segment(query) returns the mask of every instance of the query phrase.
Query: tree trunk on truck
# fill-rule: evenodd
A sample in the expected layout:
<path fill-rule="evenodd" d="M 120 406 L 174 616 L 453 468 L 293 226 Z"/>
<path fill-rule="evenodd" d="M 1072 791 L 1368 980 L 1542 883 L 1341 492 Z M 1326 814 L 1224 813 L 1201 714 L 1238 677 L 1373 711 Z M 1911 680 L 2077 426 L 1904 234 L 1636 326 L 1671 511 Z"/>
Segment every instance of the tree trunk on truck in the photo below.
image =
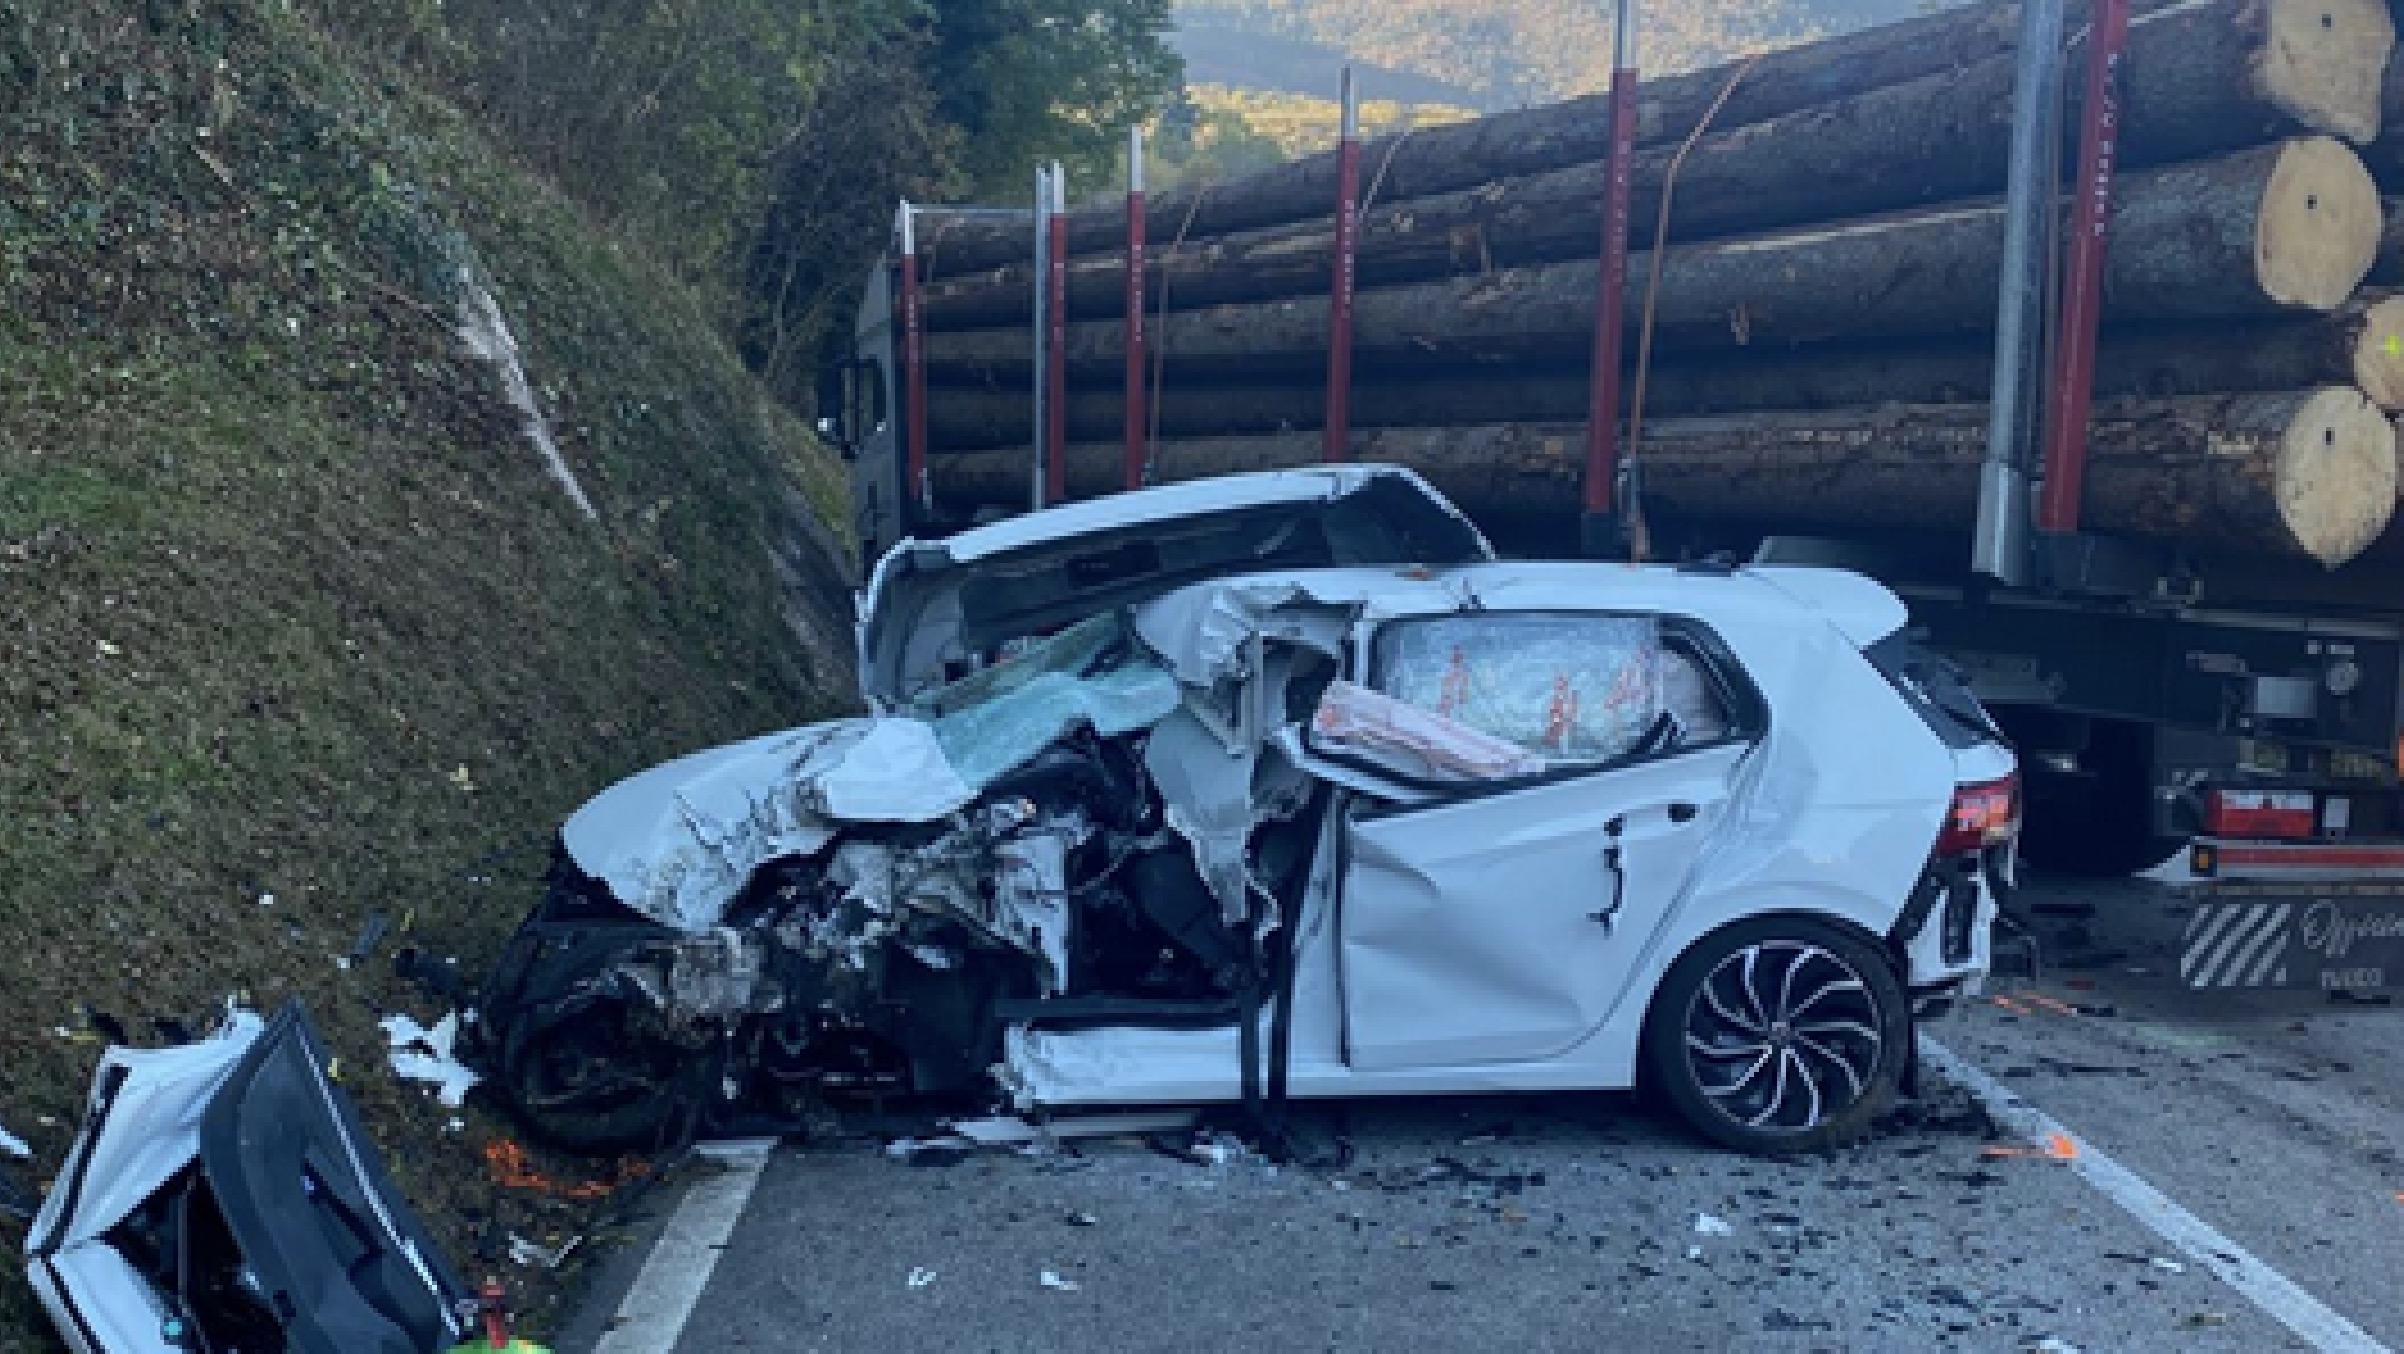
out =
<path fill-rule="evenodd" d="M 2280 391 L 2351 382 L 2391 412 L 2404 407 L 2404 297 L 2363 295 L 2331 314 L 2242 325 L 2210 324 L 2135 326 L 2106 331 L 2098 354 L 2098 398 L 2167 398 L 2239 391 Z M 1984 398 L 1993 372 L 1988 344 L 1973 339 L 1900 345 L 1836 345 L 1791 349 L 1744 349 L 1707 358 L 1657 362 L 1646 375 L 1645 409 L 1652 416 L 1972 401 Z M 1565 366 L 1459 373 L 1393 363 L 1356 372 L 1351 419 L 1358 426 L 1398 427 L 1581 420 L 1586 416 L 1590 382 L 1584 372 Z M 1158 435 L 1171 439 L 1259 434 L 1320 427 L 1325 384 L 1313 379 L 1239 384 L 1167 383 L 1156 412 Z M 1031 400 L 1022 388 L 965 386 L 940 390 L 931 407 L 933 443 L 941 450 L 970 450 L 1022 445 L 1031 425 Z M 1102 440 L 1121 430 L 1121 399 L 1116 391 L 1072 391 L 1067 408 L 1072 440 Z"/>
<path fill-rule="evenodd" d="M 2332 568 L 2356 557 L 2388 525 L 2397 493 L 2396 429 L 2387 416 L 2350 386 L 2316 390 L 2121 402 L 2100 412 L 2091 427 L 2087 515 L 2095 530 L 2184 542 L 2214 553 L 2256 551 L 2303 557 Z M 1982 403 L 1671 418 L 1646 426 L 1638 451 L 1649 499 L 1688 516 L 1783 522 L 1799 527 L 1925 527 L 1952 521 L 1965 533 L 1974 519 L 1987 411 Z M 1499 423 L 1467 427 L 1362 429 L 1351 437 L 1352 459 L 1411 466 L 1472 513 L 1536 518 L 1575 511 L 1582 468 L 1582 423 Z M 1309 464 L 1319 453 L 1316 433 L 1164 441 L 1152 461 L 1162 482 Z M 1014 503 L 1025 494 L 1026 452 L 1011 450 L 946 455 L 931 463 L 937 497 L 953 506 Z M 1085 442 L 1069 449 L 1071 496 L 1107 494 L 1115 485 L 1117 447 Z"/>
<path fill-rule="evenodd" d="M 1638 146 L 1674 146 L 1685 139 L 1732 79 L 1736 86 L 1713 122 L 1716 128 L 1744 127 L 1886 86 L 1963 70 L 2013 51 L 2020 22 L 2016 5 L 1976 3 L 1762 55 L 1738 78 L 1743 61 L 1644 82 L 1638 94 Z M 1543 107 L 1510 111 L 1451 126 L 1413 129 L 1366 143 L 1362 162 L 1381 202 L 1418 198 L 1608 158 L 1607 94 L 1597 94 Z M 2348 81 L 2377 82 L 2394 29 L 2383 10 L 2348 0 L 2326 5 L 2287 0 L 2249 0 L 2246 10 L 2267 32 L 2260 77 L 2274 90 L 2292 84 L 2305 91 L 2295 111 L 2305 122 L 2362 141 L 2379 131 L 2376 123 L 2313 121 L 2322 94 L 2286 67 L 2317 64 L 2323 51 L 2343 52 L 2349 64 L 2368 58 L 2367 75 L 2320 81 L 2342 107 L 2359 108 L 2364 100 Z M 1337 192 L 1336 157 L 1324 152 L 1233 180 L 1159 194 L 1148 202 L 1148 233 L 1158 242 L 1207 237 L 1328 215 Z M 938 277 L 993 269 L 1017 262 L 1027 246 L 1021 228 L 968 214 L 948 215 L 930 211 L 924 229 Z M 1124 229 L 1116 208 L 1086 208 L 1070 214 L 1071 251 L 1087 253 L 1114 247 Z M 2143 27 L 2157 11 L 2188 12 L 2210 8 L 2217 0 L 2138 0 L 2136 24 Z M 2087 6 L 2073 3 L 2069 15 L 2074 31 Z"/>
<path fill-rule="evenodd" d="M 2337 308 L 2353 293 L 2373 263 L 2382 226 L 2378 193 L 2354 153 L 2332 138 L 2304 138 L 2129 177 L 2114 206 L 2106 318 L 2115 321 L 2248 318 Z M 1712 349 L 1869 337 L 1981 332 L 1991 325 L 2004 225 L 2002 204 L 1984 201 L 1669 249 L 1654 313 L 1657 350 Z M 1599 265 L 1575 262 L 1499 271 L 1489 276 L 1362 291 L 1356 305 L 1356 346 L 1362 354 L 1405 354 L 1470 365 L 1582 354 L 1590 345 Z M 1170 313 L 1153 343 L 1171 373 L 1288 369 L 1296 358 L 1325 352 L 1328 302 L 1313 298 Z M 1029 335 L 1018 327 L 932 334 L 927 359 L 954 381 L 1007 381 L 1027 369 Z M 1072 365 L 1115 370 L 1122 353 L 1122 321 L 1071 324 L 1066 342 Z M 1642 315 L 1648 263 L 1631 259 L 1628 314 Z"/>
<path fill-rule="evenodd" d="M 2014 68 L 2007 56 L 1846 97 L 1750 126 L 1722 127 L 1699 143 L 1678 172 L 1670 239 L 1687 242 L 2001 192 L 2005 182 Z M 2135 25 L 2119 150 L 2123 167 L 2150 166 L 2215 154 L 2302 130 L 2366 139 L 2379 126 L 2379 78 L 2390 48 L 2383 0 L 2213 0 L 2156 11 Z M 1384 191 L 1363 218 L 1359 246 L 1360 285 L 1385 286 L 1583 257 L 1593 253 L 1610 167 L 1594 160 L 1540 174 L 1479 180 L 1470 188 L 1419 198 Z M 1327 289 L 1334 239 L 1324 201 L 1300 222 L 1212 237 L 1155 253 L 1150 295 L 1185 308 L 1320 293 Z M 928 289 L 929 323 L 953 329 L 1014 323 L 1031 305 L 1031 265 L 1016 259 L 998 270 L 950 276 Z M 1109 249 L 1073 259 L 1068 274 L 1071 314 L 1080 319 L 1116 314 L 1124 302 L 1124 251 Z M 1633 244 L 1649 248 L 1675 145 L 1641 150 L 1632 169 Z M 2294 10 L 2334 16 L 2331 28 L 2295 22 Z"/>

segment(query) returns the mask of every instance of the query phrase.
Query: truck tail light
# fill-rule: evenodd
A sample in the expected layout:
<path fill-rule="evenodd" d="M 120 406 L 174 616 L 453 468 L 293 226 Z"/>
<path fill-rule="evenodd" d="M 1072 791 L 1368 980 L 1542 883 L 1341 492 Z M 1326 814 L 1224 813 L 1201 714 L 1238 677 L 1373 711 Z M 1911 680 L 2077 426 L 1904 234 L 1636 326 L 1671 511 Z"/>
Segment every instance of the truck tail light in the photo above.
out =
<path fill-rule="evenodd" d="M 2316 836 L 2316 798 L 2311 791 L 2250 791 L 2215 789 L 2206 793 L 2204 826 L 2208 835 L 2241 838 L 2304 840 Z"/>
<path fill-rule="evenodd" d="M 2016 773 L 1994 781 L 1957 786 L 1943 831 L 1937 842 L 1936 853 L 1941 856 L 1969 855 L 2010 841 L 2017 831 L 2019 820 L 2019 779 Z"/>

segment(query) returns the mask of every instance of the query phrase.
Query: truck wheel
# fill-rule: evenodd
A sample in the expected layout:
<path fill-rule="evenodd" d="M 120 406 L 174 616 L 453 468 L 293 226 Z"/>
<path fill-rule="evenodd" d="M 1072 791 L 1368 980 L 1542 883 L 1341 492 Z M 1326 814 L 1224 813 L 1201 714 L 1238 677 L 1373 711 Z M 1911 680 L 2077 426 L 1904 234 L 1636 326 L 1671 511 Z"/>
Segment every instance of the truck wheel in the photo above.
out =
<path fill-rule="evenodd" d="M 1743 922 L 1702 939 L 1672 965 L 1656 993 L 1643 1041 L 1650 1081 L 1687 1122 L 1711 1141 L 1740 1151 L 1768 1155 L 1821 1151 L 1858 1141 L 1893 1101 L 1909 1055 L 1913 1028 L 1907 995 L 1890 961 L 1870 944 L 1829 924 L 1797 916 Z"/>

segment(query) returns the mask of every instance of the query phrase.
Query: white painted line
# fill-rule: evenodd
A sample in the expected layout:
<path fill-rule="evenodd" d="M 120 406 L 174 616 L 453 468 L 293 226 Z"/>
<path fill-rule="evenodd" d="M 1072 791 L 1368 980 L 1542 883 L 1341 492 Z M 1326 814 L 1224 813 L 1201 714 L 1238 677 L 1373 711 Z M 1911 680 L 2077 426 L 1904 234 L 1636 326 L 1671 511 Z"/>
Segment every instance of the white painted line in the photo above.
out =
<path fill-rule="evenodd" d="M 617 1310 L 608 1332 L 597 1341 L 594 1354 L 670 1354 L 701 1296 L 770 1156 L 771 1140 L 758 1143 L 716 1144 L 705 1155 L 722 1167 L 719 1173 L 697 1181 L 689 1188 Z"/>
<path fill-rule="evenodd" d="M 2070 1140 L 2077 1152 L 2065 1165 L 2143 1224 L 2322 1354 L 2391 1354 L 2387 1347 L 2131 1171 L 1932 1038 L 1921 1036 L 1919 1054 L 1929 1067 L 1975 1096 L 1997 1121 L 2039 1146 L 2058 1135 Z"/>

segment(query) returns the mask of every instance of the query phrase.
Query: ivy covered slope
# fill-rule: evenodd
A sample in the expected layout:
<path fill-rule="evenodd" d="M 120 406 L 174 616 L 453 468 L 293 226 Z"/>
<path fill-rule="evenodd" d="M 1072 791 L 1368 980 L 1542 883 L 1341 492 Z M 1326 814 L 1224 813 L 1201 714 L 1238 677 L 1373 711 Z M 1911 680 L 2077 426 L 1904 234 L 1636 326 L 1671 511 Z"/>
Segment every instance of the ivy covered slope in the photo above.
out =
<path fill-rule="evenodd" d="M 142 1043 L 155 1016 L 201 1024 L 232 995 L 263 1008 L 304 997 L 341 1054 L 342 1076 L 408 1192 L 471 1274 L 485 1269 L 495 1237 L 558 1232 L 536 1194 L 492 1191 L 480 1149 L 508 1127 L 470 1109 L 465 1125 L 386 1073 L 374 1016 L 409 1003 L 388 965 L 396 943 L 479 966 L 529 904 L 546 833 L 575 803 L 615 778 L 684 750 L 833 714 L 850 703 L 837 470 L 793 416 L 761 394 L 703 300 L 515 164 L 446 101 L 342 59 L 308 10 L 282 0 L 0 0 L 0 1124 L 32 1140 L 36 1181 L 56 1171 L 100 1047 L 87 1011 L 114 1015 Z M 499 301 L 563 460 L 596 510 L 589 519 L 546 469 L 496 367 L 462 346 L 461 303 L 480 285 Z M 0 1226 L 0 1348 L 46 1348 L 11 1225 Z M 365 918 L 380 910 L 406 929 L 371 965 L 341 967 Z"/>

